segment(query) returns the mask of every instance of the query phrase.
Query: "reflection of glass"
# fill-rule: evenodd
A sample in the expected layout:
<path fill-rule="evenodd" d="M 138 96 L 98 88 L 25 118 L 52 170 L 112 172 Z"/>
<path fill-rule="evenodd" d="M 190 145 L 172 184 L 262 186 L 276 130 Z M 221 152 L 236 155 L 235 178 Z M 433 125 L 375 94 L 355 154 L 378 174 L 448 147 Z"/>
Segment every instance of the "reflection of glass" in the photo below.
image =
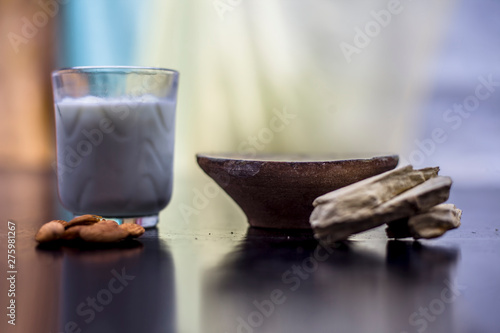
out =
<path fill-rule="evenodd" d="M 119 248 L 114 247 L 87 248 L 79 249 L 64 248 L 65 254 L 63 261 L 62 293 L 60 309 L 60 331 L 67 332 L 101 332 L 176 332 L 175 311 L 175 288 L 173 260 L 167 246 L 158 237 L 157 228 L 147 230 L 140 242 L 126 242 Z M 72 325 L 75 329 L 68 329 Z"/>
<path fill-rule="evenodd" d="M 147 226 L 156 225 L 158 212 L 165 207 L 171 198 L 175 111 L 178 80 L 178 73 L 171 70 L 127 67 L 80 67 L 53 72 L 53 82 L 57 139 L 57 161 L 59 197 L 63 205 L 75 214 L 96 214 L 108 217 L 143 217 L 138 222 Z"/>

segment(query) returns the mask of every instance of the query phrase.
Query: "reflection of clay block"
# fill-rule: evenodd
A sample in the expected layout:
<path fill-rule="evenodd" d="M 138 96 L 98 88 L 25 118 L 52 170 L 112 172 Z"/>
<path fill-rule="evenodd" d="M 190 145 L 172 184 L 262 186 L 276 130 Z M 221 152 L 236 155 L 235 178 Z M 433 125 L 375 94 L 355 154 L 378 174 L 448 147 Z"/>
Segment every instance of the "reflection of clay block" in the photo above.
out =
<path fill-rule="evenodd" d="M 443 235 L 446 231 L 460 227 L 462 211 L 452 204 L 442 204 L 432 208 L 428 211 L 411 217 L 407 219 L 400 220 L 389 223 L 386 232 L 389 238 L 401 238 L 412 237 L 416 239 L 423 238 L 435 238 Z"/>
<path fill-rule="evenodd" d="M 437 176 L 439 168 L 428 168 L 420 170 L 415 170 L 410 166 L 381 174 L 324 195 L 318 198 L 314 202 L 315 209 L 311 215 L 310 222 L 317 238 L 327 242 L 333 242 L 347 239 L 351 235 L 379 226 L 387 222 L 411 216 L 429 209 L 447 200 L 452 182 L 450 178 Z"/>

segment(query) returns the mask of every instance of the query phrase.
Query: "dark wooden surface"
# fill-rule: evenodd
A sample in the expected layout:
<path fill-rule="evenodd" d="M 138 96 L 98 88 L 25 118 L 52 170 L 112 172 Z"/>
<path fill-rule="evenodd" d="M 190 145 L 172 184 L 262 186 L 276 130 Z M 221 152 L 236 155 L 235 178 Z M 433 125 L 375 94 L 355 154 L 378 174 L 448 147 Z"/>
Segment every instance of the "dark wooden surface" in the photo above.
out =
<path fill-rule="evenodd" d="M 202 189 L 210 180 L 206 178 L 180 179 L 175 185 L 174 200 L 162 214 L 159 228 L 150 230 L 137 242 L 118 248 L 39 248 L 33 239 L 34 233 L 41 224 L 51 219 L 68 217 L 68 213 L 59 207 L 52 175 L 9 172 L 0 172 L 0 262 L 3 276 L 0 280 L 1 317 L 0 332 L 291 332 L 500 332 L 500 218 L 496 210 L 500 202 L 500 190 L 493 188 L 453 188 L 451 201 L 464 210 L 461 228 L 433 241 L 405 242 L 387 241 L 382 228 L 358 236 L 350 243 L 334 249 L 329 253 L 318 245 L 308 233 L 289 234 L 248 228 L 243 216 L 225 194 L 221 193 L 188 217 L 180 213 L 182 205 L 191 205 L 195 189 Z M 7 325 L 7 277 L 6 233 L 8 220 L 16 222 L 16 326 Z M 87 304 L 96 298 L 95 310 Z M 115 276 L 128 275 L 122 283 Z M 279 304 L 269 305 L 273 299 Z"/>

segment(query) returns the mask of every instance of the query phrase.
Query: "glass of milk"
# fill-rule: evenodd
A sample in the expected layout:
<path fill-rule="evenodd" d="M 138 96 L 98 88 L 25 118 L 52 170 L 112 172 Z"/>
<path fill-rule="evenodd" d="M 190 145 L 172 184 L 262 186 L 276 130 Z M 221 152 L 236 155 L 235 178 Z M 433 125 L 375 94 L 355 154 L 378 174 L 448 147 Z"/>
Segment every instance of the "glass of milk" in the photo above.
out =
<path fill-rule="evenodd" d="M 174 70 L 155 68 L 129 67 L 76 67 L 55 71 L 52 75 L 55 108 L 58 190 L 60 200 L 64 207 L 76 215 L 87 214 L 96 214 L 122 222 L 134 222 L 147 227 L 157 225 L 159 212 L 170 202 L 172 192 L 175 115 L 179 73 Z"/>

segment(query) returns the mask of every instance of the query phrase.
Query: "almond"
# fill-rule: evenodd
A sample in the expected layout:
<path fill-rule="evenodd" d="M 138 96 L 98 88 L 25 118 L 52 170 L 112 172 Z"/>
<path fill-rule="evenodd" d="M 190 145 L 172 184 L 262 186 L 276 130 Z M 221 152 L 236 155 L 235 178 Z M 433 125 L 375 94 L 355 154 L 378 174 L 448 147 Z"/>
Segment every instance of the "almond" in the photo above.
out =
<path fill-rule="evenodd" d="M 53 220 L 53 222 L 57 222 L 63 225 L 63 227 L 67 228 L 66 227 L 68 226 L 68 222 L 63 220 Z"/>
<path fill-rule="evenodd" d="M 62 237 L 62 239 L 66 240 L 70 240 L 79 239 L 80 237 L 80 231 L 84 228 L 89 226 L 81 225 L 77 225 L 70 228 L 66 229 Z"/>
<path fill-rule="evenodd" d="M 80 230 L 80 236 L 84 241 L 91 242 L 114 242 L 119 241 L 124 239 L 128 236 L 128 232 L 118 227 L 118 225 L 114 226 L 109 223 L 97 223 L 90 226 L 85 227 Z"/>
<path fill-rule="evenodd" d="M 100 216 L 87 214 L 86 215 L 82 215 L 74 218 L 70 221 L 69 221 L 67 227 L 66 225 L 66 229 L 72 227 L 76 225 L 91 225 L 100 221 L 104 219 Z"/>
<path fill-rule="evenodd" d="M 143 227 L 137 224 L 133 223 L 124 223 L 126 224 L 121 224 L 119 227 L 124 230 L 128 232 L 129 236 L 130 237 L 134 238 L 139 237 L 143 234 L 144 234 L 145 230 Z"/>
<path fill-rule="evenodd" d="M 64 226 L 60 223 L 56 221 L 52 221 L 43 225 L 39 230 L 34 239 L 40 243 L 43 243 L 53 241 L 59 239 L 63 236 L 64 232 Z"/>

